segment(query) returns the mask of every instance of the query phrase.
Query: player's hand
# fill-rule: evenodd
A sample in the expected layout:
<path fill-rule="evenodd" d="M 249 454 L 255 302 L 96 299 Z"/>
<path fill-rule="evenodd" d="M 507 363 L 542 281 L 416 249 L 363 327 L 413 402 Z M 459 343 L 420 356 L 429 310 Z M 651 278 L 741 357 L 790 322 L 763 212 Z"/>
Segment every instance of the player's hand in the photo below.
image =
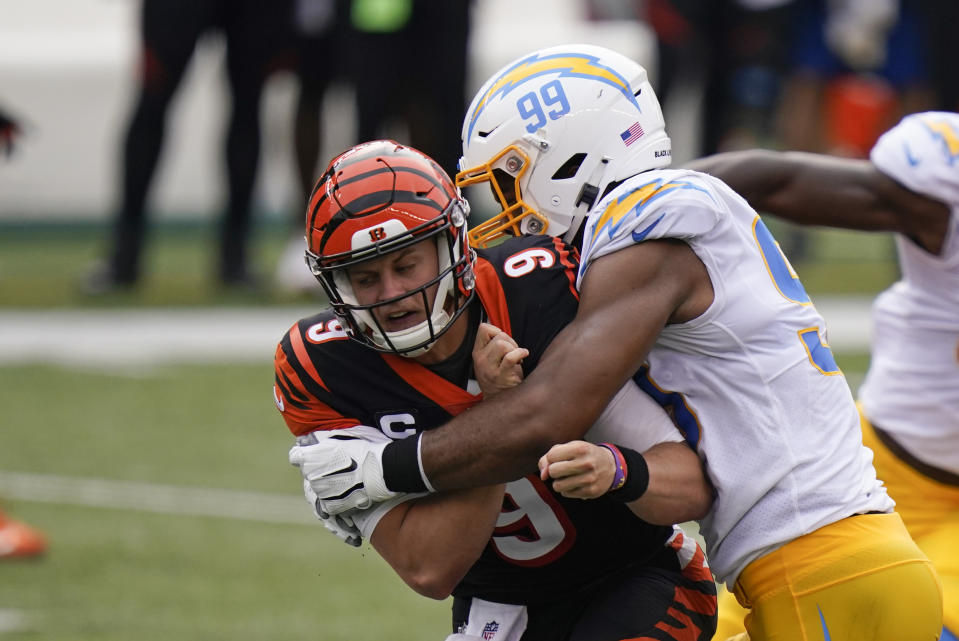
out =
<path fill-rule="evenodd" d="M 608 492 L 615 476 L 616 464 L 612 453 L 609 449 L 583 441 L 573 441 L 562 444 L 555 445 L 544 455 L 540 459 L 538 463 L 541 479 L 545 481 L 553 479 L 553 489 L 564 497 L 587 499 L 600 497 Z"/>
<path fill-rule="evenodd" d="M 517 386 L 523 379 L 522 360 L 530 354 L 527 349 L 519 347 L 512 337 L 500 329 L 489 323 L 480 323 L 472 353 L 475 377 L 485 397 L 491 397 L 503 390 Z"/>
<path fill-rule="evenodd" d="M 322 509 L 321 502 L 306 479 L 303 480 L 304 494 L 313 511 L 314 515 L 319 519 L 327 530 L 349 545 L 359 547 L 362 543 L 362 535 L 356 526 L 351 515 L 352 511 L 336 515 L 330 515 Z"/>
<path fill-rule="evenodd" d="M 328 431 L 318 431 L 297 439 L 298 443 L 289 452 L 289 463 L 299 468 L 304 479 L 309 483 L 317 497 L 322 511 L 330 515 L 336 515 L 352 509 L 364 509 L 376 502 L 380 502 L 399 495 L 386 487 L 382 469 L 382 453 L 390 439 L 374 428 L 362 426 L 352 428 Z"/>

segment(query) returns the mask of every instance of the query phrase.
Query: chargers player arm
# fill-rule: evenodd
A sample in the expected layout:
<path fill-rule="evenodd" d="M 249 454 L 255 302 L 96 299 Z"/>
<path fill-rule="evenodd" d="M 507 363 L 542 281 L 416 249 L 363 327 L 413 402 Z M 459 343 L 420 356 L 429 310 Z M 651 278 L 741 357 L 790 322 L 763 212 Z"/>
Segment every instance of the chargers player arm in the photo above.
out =
<path fill-rule="evenodd" d="M 537 471 L 537 461 L 553 444 L 582 439 L 614 396 L 640 367 L 665 324 L 687 321 L 701 314 L 712 301 L 712 288 L 705 267 L 688 245 L 678 240 L 655 240 L 640 243 L 597 259 L 586 272 L 581 289 L 580 305 L 574 320 L 555 337 L 539 363 L 523 383 L 481 403 L 442 426 L 424 433 L 417 443 L 394 443 L 383 452 L 385 482 L 389 488 L 424 488 L 421 472 L 435 489 L 467 488 L 485 483 L 502 482 Z"/>
<path fill-rule="evenodd" d="M 537 460 L 554 444 L 583 438 L 610 401 L 640 367 L 662 328 L 668 323 L 689 321 L 707 308 L 713 295 L 706 269 L 690 247 L 680 240 L 656 240 L 640 243 L 596 260 L 586 273 L 575 318 L 552 341 L 538 365 L 521 384 L 479 404 L 436 429 L 423 433 L 420 438 L 393 443 L 383 451 L 383 469 L 386 486 L 395 490 L 451 489 L 503 482 L 537 471 Z"/>
<path fill-rule="evenodd" d="M 663 408 L 630 381 L 619 390 L 584 437 L 594 443 L 604 443 L 605 449 L 582 440 L 555 446 L 540 460 L 540 476 L 545 482 L 549 477 L 564 479 L 553 483 L 554 489 L 571 498 L 596 498 L 609 492 L 617 482 L 614 452 L 631 451 L 643 457 L 637 464 L 646 470 L 643 491 L 639 498 L 628 503 L 633 512 L 648 523 L 666 525 L 703 518 L 712 506 L 714 492 L 705 475 L 701 462 Z M 515 386 L 522 380 L 522 372 L 515 361 L 529 351 L 520 348 L 512 338 L 494 326 L 484 323 L 480 328 L 473 351 L 474 372 L 486 399 Z M 553 465 L 544 471 L 544 461 Z M 634 470 L 635 476 L 643 470 Z"/>
<path fill-rule="evenodd" d="M 945 204 L 911 190 L 882 171 L 872 161 L 837 157 L 803 152 L 780 152 L 769 150 L 746 150 L 721 153 L 686 163 L 688 168 L 711 174 L 726 183 L 742 196 L 757 210 L 803 225 L 821 225 L 865 231 L 889 231 L 901 233 L 932 254 L 939 254 L 942 249 L 949 223 L 949 209 Z"/>

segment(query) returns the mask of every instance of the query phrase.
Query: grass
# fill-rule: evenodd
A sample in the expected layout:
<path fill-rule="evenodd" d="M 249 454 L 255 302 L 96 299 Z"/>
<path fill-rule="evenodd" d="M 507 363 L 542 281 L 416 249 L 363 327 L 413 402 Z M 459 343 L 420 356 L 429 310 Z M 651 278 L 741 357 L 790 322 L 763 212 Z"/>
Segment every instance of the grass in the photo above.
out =
<path fill-rule="evenodd" d="M 3 501 L 8 513 L 43 529 L 51 540 L 49 556 L 37 561 L 6 561 L 0 564 L 0 611 L 14 611 L 24 616 L 24 630 L 0 634 L 3 641 L 85 641 L 195 639 L 253 640 L 316 637 L 324 640 L 441 639 L 448 633 L 449 605 L 417 596 L 403 584 L 369 546 L 354 550 L 328 535 L 318 523 L 278 524 L 70 505 L 68 496 L 62 505 L 12 500 Z M 5 408 L 0 470 L 278 493 L 299 498 L 299 474 L 285 463 L 290 438 L 270 399 L 271 364 L 256 365 L 172 367 L 134 378 L 52 367 L 0 367 L 0 405 Z"/>
<path fill-rule="evenodd" d="M 63 223 L 22 226 L 0 226 L 0 307 L 39 308 L 89 307 L 277 305 L 304 302 L 304 296 L 285 293 L 268 286 L 275 265 L 289 237 L 286 227 L 267 224 L 258 229 L 251 242 L 253 267 L 267 285 L 262 291 L 250 293 L 221 290 L 214 277 L 218 251 L 215 229 L 204 226 L 179 224 L 160 226 L 148 236 L 143 256 L 142 281 L 136 289 L 98 297 L 88 297 L 81 292 L 80 283 L 86 272 L 105 255 L 106 229 L 100 226 Z"/>
<path fill-rule="evenodd" d="M 149 235 L 144 255 L 143 281 L 136 290 L 94 298 L 86 297 L 80 292 L 79 282 L 84 273 L 103 254 L 107 232 L 103 226 L 60 223 L 37 225 L 0 225 L 0 307 L 39 308 L 89 307 L 237 305 L 282 305 L 314 300 L 268 287 L 257 293 L 226 292 L 218 289 L 213 277 L 217 248 L 214 228 L 194 224 L 160 225 Z M 890 236 L 814 228 L 807 232 L 809 250 L 802 259 L 792 260 L 810 294 L 876 294 L 898 278 Z M 252 242 L 252 254 L 255 270 L 268 281 L 289 236 L 285 226 L 263 224 L 255 230 Z M 792 227 L 774 219 L 768 224 L 790 254 L 789 240 Z"/>
<path fill-rule="evenodd" d="M 5 500 L 7 512 L 44 530 L 51 541 L 49 554 L 41 560 L 0 562 L 0 610 L 22 615 L 24 629 L 0 634 L 3 641 L 166 641 L 171 638 L 235 641 L 300 638 L 360 641 L 442 639 L 448 633 L 449 603 L 428 600 L 409 591 L 369 546 L 354 550 L 329 536 L 318 523 L 278 524 L 72 505 L 69 496 L 60 504 Z M 270 400 L 270 364 L 256 365 L 182 366 L 159 369 L 135 378 L 47 366 L 0 367 L 0 406 L 4 407 L 4 436 L 0 454 L 0 471 L 9 471 L 280 493 L 299 497 L 299 475 L 285 463 L 290 438 Z M 836 356 L 850 380 L 860 379 L 869 357 L 864 354 L 841 354 Z"/>

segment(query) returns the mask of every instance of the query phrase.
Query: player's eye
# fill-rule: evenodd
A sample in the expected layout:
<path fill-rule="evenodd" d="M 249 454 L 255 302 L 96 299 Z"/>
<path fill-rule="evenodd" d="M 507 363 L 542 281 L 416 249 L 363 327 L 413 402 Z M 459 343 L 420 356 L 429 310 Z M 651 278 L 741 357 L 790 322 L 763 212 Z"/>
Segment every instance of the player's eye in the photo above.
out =
<path fill-rule="evenodd" d="M 375 275 L 370 273 L 350 273 L 350 282 L 354 288 L 368 288 L 374 286 L 376 283 L 377 279 Z"/>

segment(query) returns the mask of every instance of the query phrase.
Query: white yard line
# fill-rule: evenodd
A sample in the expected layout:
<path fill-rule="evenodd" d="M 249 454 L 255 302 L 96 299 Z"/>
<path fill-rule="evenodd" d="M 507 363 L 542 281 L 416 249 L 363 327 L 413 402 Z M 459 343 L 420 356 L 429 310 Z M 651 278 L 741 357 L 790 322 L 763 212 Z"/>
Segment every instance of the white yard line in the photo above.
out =
<path fill-rule="evenodd" d="M 52 363 L 84 366 L 107 365 L 153 365 L 170 363 L 251 362 L 271 363 L 277 343 L 292 324 L 301 318 L 319 312 L 321 306 L 311 307 L 270 308 L 222 308 L 180 310 L 156 309 L 84 310 L 0 310 L 0 364 Z"/>
<path fill-rule="evenodd" d="M 0 609 L 0 634 L 19 632 L 27 630 L 31 627 L 28 615 L 23 611 L 11 609 Z"/>
<path fill-rule="evenodd" d="M 294 493 L 290 495 L 177 486 L 125 481 L 0 471 L 0 496 L 11 499 L 60 504 L 142 511 L 168 514 L 227 518 L 263 522 L 298 524 L 316 523 L 305 500 Z"/>

